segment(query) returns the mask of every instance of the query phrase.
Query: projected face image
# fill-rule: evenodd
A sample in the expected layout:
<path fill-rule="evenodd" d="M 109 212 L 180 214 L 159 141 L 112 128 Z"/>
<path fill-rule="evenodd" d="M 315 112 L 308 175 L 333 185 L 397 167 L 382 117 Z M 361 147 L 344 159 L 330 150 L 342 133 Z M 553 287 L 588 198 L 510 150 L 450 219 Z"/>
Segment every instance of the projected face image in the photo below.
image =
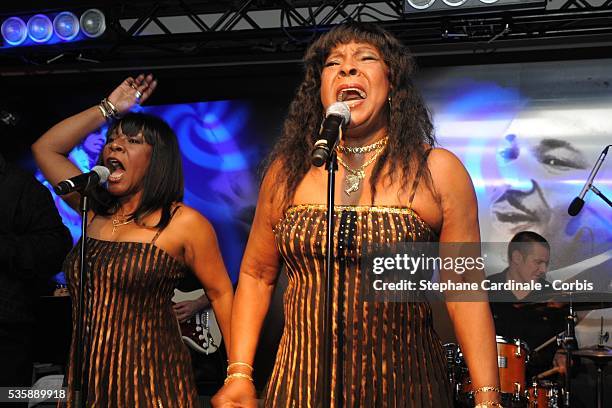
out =
<path fill-rule="evenodd" d="M 104 147 L 106 142 L 105 131 L 104 129 L 100 129 L 94 132 L 87 136 L 82 145 L 87 154 L 93 159 L 95 160 L 102 151 Z"/>
<path fill-rule="evenodd" d="M 594 110 L 587 112 L 549 109 L 529 109 L 514 120 L 495 146 L 495 155 L 485 160 L 488 181 L 484 198 L 489 205 L 489 213 L 484 215 L 493 236 L 502 241 L 508 241 L 515 233 L 525 230 L 532 230 L 544 236 L 552 243 L 551 266 L 558 268 L 587 258 L 604 250 L 612 240 L 611 210 L 601 205 L 598 198 L 592 195 L 588 196 L 586 206 L 577 217 L 570 217 L 567 212 L 568 205 L 581 189 L 594 163 L 609 137 L 597 127 L 604 124 L 605 112 Z M 602 171 L 599 185 L 604 189 L 608 186 L 609 180 Z"/>

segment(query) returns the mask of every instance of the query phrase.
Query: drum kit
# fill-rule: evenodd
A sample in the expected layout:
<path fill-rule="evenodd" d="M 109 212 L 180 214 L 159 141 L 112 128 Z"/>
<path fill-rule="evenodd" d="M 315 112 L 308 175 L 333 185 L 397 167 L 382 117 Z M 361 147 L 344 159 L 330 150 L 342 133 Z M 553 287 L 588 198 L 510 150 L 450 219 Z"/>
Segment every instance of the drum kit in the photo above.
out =
<path fill-rule="evenodd" d="M 531 378 L 526 378 L 527 369 L 532 351 L 525 342 L 518 339 L 496 336 L 497 350 L 497 359 L 502 397 L 502 405 L 507 408 L 561 408 L 570 406 L 570 376 L 564 374 L 565 382 L 549 379 L 562 371 L 557 367 L 543 372 Z M 560 292 L 553 294 L 548 294 L 546 299 L 534 299 L 534 303 L 521 303 L 516 306 L 545 312 L 548 307 L 559 308 L 559 303 L 565 304 L 568 308 L 566 330 L 533 350 L 537 352 L 555 341 L 563 353 L 567 354 L 565 372 L 571 374 L 571 358 L 585 358 L 593 361 L 597 367 L 596 382 L 597 408 L 603 408 L 603 380 L 605 365 L 612 360 L 612 348 L 603 345 L 608 339 L 608 333 L 603 333 L 603 317 L 602 319 L 599 345 L 580 349 L 576 348 L 575 332 L 576 310 L 589 310 L 612 307 L 612 301 L 599 302 L 587 301 L 579 292 Z M 474 388 L 461 349 L 454 343 L 444 344 L 449 380 L 452 385 L 456 406 L 460 408 L 474 406 Z M 576 299 L 585 300 L 576 303 Z M 590 299 L 597 298 L 591 294 Z M 606 402 L 612 405 L 612 400 Z"/>

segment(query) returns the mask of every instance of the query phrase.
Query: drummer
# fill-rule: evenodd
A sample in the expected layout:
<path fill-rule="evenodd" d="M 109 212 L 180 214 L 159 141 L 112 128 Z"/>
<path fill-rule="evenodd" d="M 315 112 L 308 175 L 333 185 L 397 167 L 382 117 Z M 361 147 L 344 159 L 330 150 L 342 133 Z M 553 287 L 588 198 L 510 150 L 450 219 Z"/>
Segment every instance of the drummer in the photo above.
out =
<path fill-rule="evenodd" d="M 530 297 L 548 292 L 553 293 L 552 285 L 544 279 L 548 270 L 550 258 L 550 245 L 544 237 L 532 231 L 523 231 L 516 234 L 511 240 L 508 246 L 508 267 L 504 270 L 487 278 L 493 283 L 525 283 L 536 282 L 540 284 L 541 290 L 504 290 L 490 293 L 490 303 L 494 319 L 497 334 L 504 337 L 523 340 L 533 350 L 564 330 L 565 316 L 560 304 L 544 304 L 540 307 L 534 308 L 520 302 L 529 302 Z M 555 353 L 557 349 L 556 341 L 552 341 L 538 353 L 533 353 L 528 366 L 526 379 L 553 367 L 559 367 L 560 373 L 564 373 L 564 356 Z"/>

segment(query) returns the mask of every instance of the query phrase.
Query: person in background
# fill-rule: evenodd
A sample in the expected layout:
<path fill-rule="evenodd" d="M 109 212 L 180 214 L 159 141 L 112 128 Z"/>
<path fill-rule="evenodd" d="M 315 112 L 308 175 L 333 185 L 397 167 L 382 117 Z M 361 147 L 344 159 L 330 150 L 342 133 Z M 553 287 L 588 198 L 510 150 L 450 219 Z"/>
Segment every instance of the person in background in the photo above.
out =
<path fill-rule="evenodd" d="M 534 308 L 533 304 L 528 305 L 520 302 L 528 302 L 536 296 L 540 299 L 544 299 L 547 294 L 554 295 L 551 283 L 546 280 L 546 275 L 550 262 L 550 245 L 544 237 L 534 231 L 521 231 L 514 235 L 508 246 L 508 259 L 509 265 L 504 271 L 487 277 L 493 283 L 501 283 L 512 282 L 522 284 L 533 282 L 541 284 L 541 290 L 507 290 L 490 292 L 490 303 L 497 335 L 512 339 L 518 339 L 524 341 L 533 350 L 564 330 L 565 322 L 565 311 L 562 304 L 550 303 L 543 303 Z M 565 358 L 559 353 L 555 353 L 557 349 L 555 340 L 539 352 L 532 354 L 528 367 L 527 374 L 529 378 L 554 366 L 559 368 L 560 373 L 565 373 Z"/>
<path fill-rule="evenodd" d="M 63 224 L 48 190 L 30 174 L 6 163 L 0 154 L 0 238 L 0 387 L 31 386 L 32 376 L 32 349 L 36 346 L 34 342 L 35 334 L 35 313 L 39 296 L 43 294 L 51 295 L 51 278 L 60 271 L 63 260 L 71 248 L 72 240 L 67 228 Z"/>

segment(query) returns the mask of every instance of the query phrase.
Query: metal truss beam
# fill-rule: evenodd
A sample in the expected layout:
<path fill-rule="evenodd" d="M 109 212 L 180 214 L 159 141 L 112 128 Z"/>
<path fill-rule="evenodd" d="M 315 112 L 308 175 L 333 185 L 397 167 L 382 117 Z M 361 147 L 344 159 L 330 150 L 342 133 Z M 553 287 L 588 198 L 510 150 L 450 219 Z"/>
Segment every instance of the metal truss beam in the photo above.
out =
<path fill-rule="evenodd" d="M 508 9 L 489 9 L 477 11 L 411 15 L 402 13 L 403 1 L 372 1 L 329 0 L 325 1 L 285 0 L 204 1 L 200 0 L 116 0 L 101 2 L 82 2 L 79 7 L 100 7 L 107 16 L 108 35 L 98 41 L 0 50 L 0 70 L 13 72 L 33 67 L 32 71 L 51 71 L 68 67 L 83 67 L 87 69 L 118 69 L 131 66 L 159 67 L 201 64 L 220 65 L 268 63 L 299 60 L 306 46 L 317 34 L 333 25 L 353 20 L 377 22 L 393 32 L 412 48 L 417 55 L 469 54 L 481 52 L 502 52 L 506 50 L 554 49 L 559 47 L 608 46 L 612 45 L 612 0 L 550 0 L 542 10 Z M 66 9 L 54 3 L 46 5 L 46 10 Z"/>

